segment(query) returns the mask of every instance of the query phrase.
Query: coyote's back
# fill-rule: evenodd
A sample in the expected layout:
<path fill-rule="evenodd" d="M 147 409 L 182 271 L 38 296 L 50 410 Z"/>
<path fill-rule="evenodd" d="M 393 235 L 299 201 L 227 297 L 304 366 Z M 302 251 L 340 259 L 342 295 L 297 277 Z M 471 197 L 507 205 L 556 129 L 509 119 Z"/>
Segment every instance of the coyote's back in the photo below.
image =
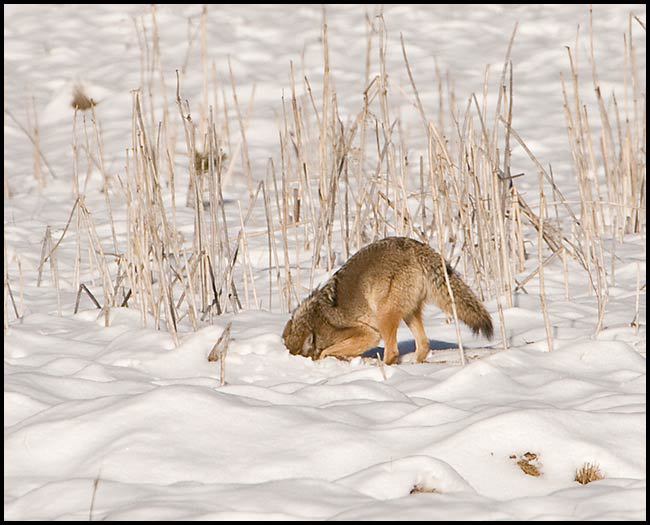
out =
<path fill-rule="evenodd" d="M 364 247 L 355 254 L 320 288 L 314 291 L 294 312 L 284 329 L 283 336 L 286 345 L 292 353 L 317 358 L 329 355 L 344 358 L 360 355 L 383 339 L 385 344 L 385 362 L 394 363 L 398 356 L 396 333 L 401 320 L 405 321 L 416 338 L 416 357 L 419 363 L 426 358 L 429 348 L 422 320 L 423 305 L 432 302 L 448 314 L 452 314 L 451 287 L 458 317 L 476 333 L 480 332 L 490 339 L 493 332 L 491 317 L 485 308 L 454 270 L 449 267 L 440 255 L 427 245 L 412 239 L 401 237 L 388 237 Z"/>

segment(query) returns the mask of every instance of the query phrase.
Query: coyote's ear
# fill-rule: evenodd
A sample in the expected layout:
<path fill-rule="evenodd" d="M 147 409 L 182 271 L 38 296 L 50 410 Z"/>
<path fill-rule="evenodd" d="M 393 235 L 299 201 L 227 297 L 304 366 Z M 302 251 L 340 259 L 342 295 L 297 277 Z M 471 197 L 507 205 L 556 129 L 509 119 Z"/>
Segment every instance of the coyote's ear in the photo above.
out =
<path fill-rule="evenodd" d="M 316 353 L 315 336 L 314 332 L 310 332 L 304 340 L 301 352 L 303 356 L 308 357 L 314 357 Z"/>
<path fill-rule="evenodd" d="M 332 279 L 327 283 L 320 289 L 322 295 L 330 306 L 335 307 L 337 306 L 337 297 L 336 280 Z"/>

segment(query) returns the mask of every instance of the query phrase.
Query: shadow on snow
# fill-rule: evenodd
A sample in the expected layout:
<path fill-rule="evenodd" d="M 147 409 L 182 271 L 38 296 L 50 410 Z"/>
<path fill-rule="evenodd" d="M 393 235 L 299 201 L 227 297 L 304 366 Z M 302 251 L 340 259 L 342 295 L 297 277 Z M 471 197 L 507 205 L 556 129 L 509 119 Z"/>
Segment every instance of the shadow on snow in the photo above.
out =
<path fill-rule="evenodd" d="M 457 349 L 459 344 L 435 340 L 429 340 L 429 348 L 432 350 L 438 350 Z M 400 356 L 410 353 L 415 352 L 416 345 L 415 340 L 412 339 L 398 342 L 398 348 Z M 376 357 L 378 353 L 383 360 L 384 347 L 375 347 L 362 354 L 363 357 Z"/>

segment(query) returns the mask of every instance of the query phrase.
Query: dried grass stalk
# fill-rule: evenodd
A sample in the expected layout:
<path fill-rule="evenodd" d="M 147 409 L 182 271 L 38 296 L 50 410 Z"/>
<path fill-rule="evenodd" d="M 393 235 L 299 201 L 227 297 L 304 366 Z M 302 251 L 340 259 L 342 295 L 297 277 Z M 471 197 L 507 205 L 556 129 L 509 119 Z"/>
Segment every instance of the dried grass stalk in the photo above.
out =
<path fill-rule="evenodd" d="M 592 464 L 587 462 L 580 468 L 576 470 L 575 479 L 579 484 L 585 485 L 591 482 L 600 480 L 605 478 L 604 477 L 597 464 Z"/>

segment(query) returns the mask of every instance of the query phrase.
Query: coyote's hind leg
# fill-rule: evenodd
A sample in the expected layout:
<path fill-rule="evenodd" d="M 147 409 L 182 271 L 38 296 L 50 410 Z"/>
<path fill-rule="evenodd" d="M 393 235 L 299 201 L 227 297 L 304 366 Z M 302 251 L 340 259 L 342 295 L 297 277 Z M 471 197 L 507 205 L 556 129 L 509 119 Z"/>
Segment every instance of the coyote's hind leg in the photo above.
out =
<path fill-rule="evenodd" d="M 397 344 L 397 332 L 401 319 L 401 315 L 398 311 L 392 310 L 385 310 L 380 312 L 378 316 L 379 327 L 379 331 L 384 342 L 384 362 L 389 365 L 394 364 L 399 359 L 399 352 Z"/>
<path fill-rule="evenodd" d="M 404 319 L 415 338 L 416 344 L 416 362 L 421 363 L 425 361 L 430 349 L 428 336 L 426 334 L 422 319 L 422 305 L 420 305 L 413 314 Z"/>

